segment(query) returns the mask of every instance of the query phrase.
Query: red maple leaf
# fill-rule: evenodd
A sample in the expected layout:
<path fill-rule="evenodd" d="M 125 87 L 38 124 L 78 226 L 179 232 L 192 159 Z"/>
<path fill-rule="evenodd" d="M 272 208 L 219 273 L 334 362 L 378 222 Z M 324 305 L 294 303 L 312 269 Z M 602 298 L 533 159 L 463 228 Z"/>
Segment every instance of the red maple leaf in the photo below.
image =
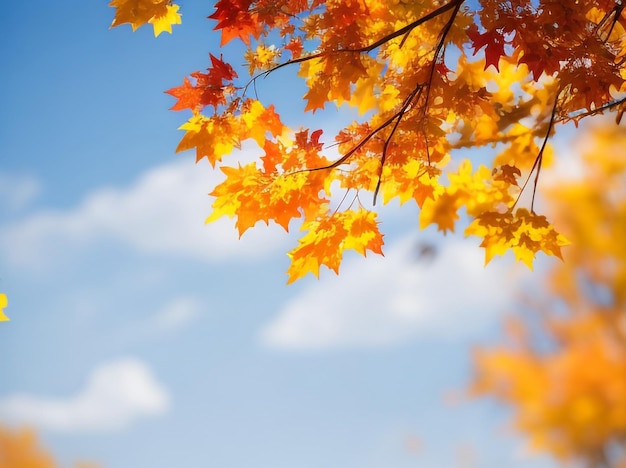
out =
<path fill-rule="evenodd" d="M 474 55 L 485 46 L 485 69 L 492 65 L 499 71 L 499 58 L 505 54 L 504 48 L 505 44 L 503 33 L 496 29 L 479 34 L 477 26 L 474 24 L 468 29 L 467 34 L 471 41 L 474 49 Z"/>
<path fill-rule="evenodd" d="M 213 78 L 217 80 L 222 80 L 231 81 L 238 76 L 230 64 L 221 60 L 221 55 L 219 59 L 212 54 L 209 54 L 210 56 L 212 66 L 209 70 Z"/>
<path fill-rule="evenodd" d="M 256 19 L 256 15 L 250 12 L 249 7 L 253 4 L 252 0 L 219 0 L 215 6 L 215 12 L 208 17 L 218 22 L 214 29 L 222 31 L 221 46 L 226 44 L 233 39 L 239 37 L 246 45 L 250 45 L 250 36 L 258 38 L 261 31 L 261 24 Z"/>
<path fill-rule="evenodd" d="M 207 73 L 196 71 L 189 75 L 196 80 L 196 84 L 192 85 L 191 81 L 185 77 L 182 85 L 165 91 L 166 93 L 171 95 L 178 99 L 178 102 L 170 109 L 175 110 L 182 110 L 188 108 L 192 110 L 200 110 L 206 106 L 210 105 L 216 107 L 226 103 L 224 92 L 226 87 L 237 75 L 232 66 L 209 53 L 212 66 L 207 69 Z"/>

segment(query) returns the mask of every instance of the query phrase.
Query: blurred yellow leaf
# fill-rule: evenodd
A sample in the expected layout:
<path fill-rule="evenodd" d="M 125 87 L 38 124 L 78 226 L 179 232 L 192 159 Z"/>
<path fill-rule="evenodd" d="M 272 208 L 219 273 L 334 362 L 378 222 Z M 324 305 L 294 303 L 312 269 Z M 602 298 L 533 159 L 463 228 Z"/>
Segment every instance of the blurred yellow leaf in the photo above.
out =
<path fill-rule="evenodd" d="M 8 306 L 8 299 L 5 293 L 0 293 L 0 321 L 7 321 L 11 320 L 3 313 L 5 312 L 2 310 Z"/>

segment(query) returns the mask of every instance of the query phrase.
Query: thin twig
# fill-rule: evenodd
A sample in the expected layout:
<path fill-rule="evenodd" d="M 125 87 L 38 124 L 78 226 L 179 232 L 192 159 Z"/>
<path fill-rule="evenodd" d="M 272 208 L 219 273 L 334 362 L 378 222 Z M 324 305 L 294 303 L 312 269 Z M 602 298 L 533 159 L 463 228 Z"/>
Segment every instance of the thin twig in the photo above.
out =
<path fill-rule="evenodd" d="M 454 10 L 443 29 L 439 40 L 434 52 L 430 67 L 430 72 L 426 87 L 426 93 L 423 117 L 423 122 L 426 120 L 428 111 L 428 104 L 432 82 L 438 59 L 445 43 L 445 39 L 455 19 L 463 0 L 456 2 Z M 395 125 L 385 141 L 381 157 L 381 164 L 379 170 L 378 178 L 373 197 L 373 204 L 375 205 L 381 184 L 384 165 L 386 161 L 388 147 L 399 125 L 408 109 L 409 104 L 414 101 L 416 95 L 424 89 L 422 85 L 418 85 L 408 97 L 399 112 Z M 427 132 L 423 129 L 423 133 L 426 141 L 426 154 L 430 166 L 430 156 L 428 146 Z"/>
<path fill-rule="evenodd" d="M 520 191 L 516 200 L 509 210 L 513 211 L 526 187 L 533 172 L 537 169 L 535 176 L 531 201 L 530 211 L 534 214 L 534 203 L 537 186 L 542 164 L 543 154 L 545 149 L 556 119 L 555 118 L 559 100 L 560 90 L 556 95 L 546 133 L 541 147 L 530 171 Z"/>
<path fill-rule="evenodd" d="M 248 83 L 243 88 L 244 95 L 249 85 L 261 77 L 265 77 L 277 70 L 287 66 L 305 62 L 311 60 L 338 53 L 367 53 L 396 38 L 406 34 L 417 27 L 437 17 L 453 8 L 458 9 L 464 0 L 453 0 L 409 24 L 397 30 L 366 46 L 358 48 L 345 48 L 320 52 L 290 60 L 277 65 L 252 77 Z"/>
<path fill-rule="evenodd" d="M 377 196 L 379 191 L 382 179 L 382 174 L 387 155 L 388 147 L 398 127 L 409 107 L 419 92 L 423 91 L 423 86 L 419 83 L 405 100 L 400 110 L 396 115 L 396 121 L 390 133 L 385 140 L 381 156 L 377 184 L 373 196 L 373 205 L 376 205 Z"/>

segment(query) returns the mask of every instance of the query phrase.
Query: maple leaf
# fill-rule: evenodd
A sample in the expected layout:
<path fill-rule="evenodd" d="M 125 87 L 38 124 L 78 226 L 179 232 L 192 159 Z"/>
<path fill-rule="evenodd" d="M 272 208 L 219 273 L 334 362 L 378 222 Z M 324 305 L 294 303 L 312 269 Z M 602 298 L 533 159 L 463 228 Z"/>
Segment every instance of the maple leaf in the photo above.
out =
<path fill-rule="evenodd" d="M 229 154 L 234 148 L 239 146 L 240 141 L 237 137 L 238 132 L 239 122 L 231 116 L 219 117 L 215 116 L 208 118 L 201 115 L 195 115 L 178 129 L 187 131 L 176 148 L 176 152 L 184 151 L 190 149 L 196 148 L 196 162 L 206 157 L 213 167 L 217 162 L 221 161 L 223 156 Z"/>
<path fill-rule="evenodd" d="M 3 309 L 8 306 L 8 300 L 6 294 L 2 293 L 0 293 L 0 321 L 6 321 L 11 320 L 4 314 Z"/>
<path fill-rule="evenodd" d="M 498 168 L 494 168 L 495 173 L 494 178 L 496 180 L 501 180 L 511 185 L 518 185 L 517 179 L 521 176 L 521 171 L 515 166 L 506 164 Z"/>
<path fill-rule="evenodd" d="M 233 217 L 237 215 L 236 225 L 240 238 L 246 230 L 255 225 L 258 220 L 268 222 L 267 211 L 263 205 L 265 200 L 259 195 L 267 192 L 267 188 L 272 180 L 258 170 L 255 163 L 250 163 L 236 168 L 225 166 L 220 168 L 226 176 L 225 181 L 217 186 L 209 195 L 216 197 L 211 215 L 206 220 L 207 224 L 223 216 Z"/>
<path fill-rule="evenodd" d="M 561 247 L 569 244 L 568 240 L 554 229 L 548 222 L 546 217 L 530 212 L 522 207 L 513 212 L 500 213 L 496 212 L 485 212 L 477 217 L 465 230 L 465 235 L 475 235 L 483 238 L 481 245 L 486 251 L 485 263 L 487 264 L 496 254 L 501 255 L 511 249 L 514 253 L 517 261 L 522 261 L 532 270 L 534 257 L 537 252 L 542 251 L 548 255 L 556 256 L 561 259 Z"/>
<path fill-rule="evenodd" d="M 343 246 L 343 250 L 354 250 L 361 255 L 366 256 L 368 250 L 378 254 L 382 255 L 383 237 L 378 228 L 378 222 L 376 221 L 377 213 L 362 209 L 357 211 L 349 225 L 349 230 Z"/>
<path fill-rule="evenodd" d="M 134 31 L 145 24 L 149 23 L 153 25 L 155 37 L 165 31 L 172 33 L 171 25 L 181 23 L 181 16 L 178 12 L 179 6 L 175 4 L 171 4 L 169 0 L 111 0 L 108 6 L 116 8 L 116 12 L 111 27 L 115 27 L 124 24 L 130 24 Z"/>
<path fill-rule="evenodd" d="M 260 43 L 254 51 L 250 49 L 244 54 L 244 58 L 249 65 L 249 74 L 252 75 L 258 70 L 267 70 L 277 65 L 281 52 L 273 46 L 267 46 Z"/>
<path fill-rule="evenodd" d="M 420 214 L 420 227 L 423 229 L 433 223 L 437 224 L 439 231 L 447 232 L 449 230 L 454 232 L 455 224 L 456 220 L 459 219 L 458 210 L 460 206 L 459 193 L 453 193 L 445 192 L 434 198 L 426 198 L 423 204 Z"/>
<path fill-rule="evenodd" d="M 215 81 L 230 81 L 236 78 L 237 74 L 233 68 L 229 63 L 223 61 L 222 57 L 218 58 L 212 54 L 209 54 L 211 65 L 210 69 L 211 75 Z"/>
<path fill-rule="evenodd" d="M 217 24 L 214 29 L 221 30 L 222 35 L 220 45 L 223 46 L 235 38 L 240 38 L 245 45 L 250 45 L 250 37 L 258 38 L 261 31 L 261 25 L 257 20 L 256 15 L 248 10 L 253 2 L 250 0 L 219 0 L 215 5 L 215 12 L 208 17 L 217 21 Z"/>
<path fill-rule="evenodd" d="M 241 138 L 243 140 L 250 138 L 254 139 L 260 147 L 264 147 L 267 141 L 266 136 L 268 133 L 274 137 L 281 136 L 286 130 L 279 116 L 275 111 L 273 105 L 266 108 L 257 100 L 248 100 L 242 107 L 242 112 L 240 118 L 244 127 L 242 131 Z"/>
<path fill-rule="evenodd" d="M 153 16 L 148 22 L 153 25 L 154 33 L 155 37 L 157 37 L 163 32 L 172 33 L 172 25 L 177 24 L 181 24 L 181 14 L 178 13 L 179 7 L 178 5 L 170 5 L 166 5 L 167 10 L 165 15 L 159 16 Z"/>
<path fill-rule="evenodd" d="M 518 64 L 526 64 L 533 75 L 533 79 L 537 81 L 543 73 L 546 68 L 550 62 L 540 55 L 536 53 L 529 52 L 525 52 L 519 60 Z"/>
<path fill-rule="evenodd" d="M 170 89 L 164 92 L 171 95 L 179 100 L 170 110 L 181 110 L 188 108 L 195 112 L 199 112 L 206 106 L 213 106 L 216 110 L 219 105 L 226 104 L 227 97 L 232 89 L 232 81 L 238 76 L 232 66 L 211 54 L 209 54 L 211 62 L 211 66 L 207 68 L 207 73 L 194 72 L 189 75 L 197 81 L 194 85 L 186 76 L 181 86 Z"/>
<path fill-rule="evenodd" d="M 191 81 L 186 77 L 184 77 L 182 86 L 170 89 L 164 92 L 178 99 L 178 101 L 169 109 L 177 111 L 186 109 L 197 110 L 201 105 L 204 90 L 199 87 L 192 85 Z"/>
<path fill-rule="evenodd" d="M 474 55 L 485 46 L 485 70 L 492 64 L 496 70 L 499 70 L 499 62 L 501 57 L 505 55 L 505 40 L 501 32 L 497 30 L 487 31 L 483 33 L 479 33 L 477 27 L 474 23 L 467 31 L 467 35 L 471 39 L 474 50 Z"/>
<path fill-rule="evenodd" d="M 291 265 L 287 272 L 289 276 L 288 284 L 310 273 L 318 277 L 320 266 L 324 265 L 338 274 L 344 250 L 352 249 L 365 256 L 368 249 L 375 253 L 382 254 L 383 237 L 377 228 L 376 213 L 361 209 L 356 211 L 337 212 L 330 216 L 317 220 L 303 223 L 302 229 L 309 232 L 299 240 L 299 245 L 288 254 L 291 259 Z"/>
<path fill-rule="evenodd" d="M 207 224 L 223 216 L 237 217 L 236 224 L 240 236 L 259 221 L 264 221 L 267 225 L 271 219 L 288 232 L 290 222 L 293 218 L 308 217 L 312 214 L 317 214 L 323 206 L 327 205 L 328 200 L 319 196 L 320 191 L 324 190 L 323 181 L 315 172 L 301 171 L 285 174 L 267 173 L 257 167 L 255 162 L 235 168 L 226 166 L 220 168 L 226 176 L 225 181 L 218 185 L 210 195 L 216 197 L 213 207 L 213 213 L 206 219 Z"/>
<path fill-rule="evenodd" d="M 300 38 L 292 38 L 289 43 L 285 45 L 284 49 L 290 51 L 292 55 L 292 59 L 297 59 L 301 57 L 304 49 L 302 42 Z"/>

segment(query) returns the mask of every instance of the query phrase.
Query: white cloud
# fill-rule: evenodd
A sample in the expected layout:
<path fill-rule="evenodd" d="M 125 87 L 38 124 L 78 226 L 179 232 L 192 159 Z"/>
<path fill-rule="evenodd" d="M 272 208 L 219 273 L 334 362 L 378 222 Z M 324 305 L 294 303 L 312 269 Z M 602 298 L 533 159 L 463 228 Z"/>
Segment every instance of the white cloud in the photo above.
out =
<path fill-rule="evenodd" d="M 0 232 L 0 249 L 5 257 L 15 265 L 42 267 L 53 253 L 111 238 L 144 252 L 179 255 L 208 261 L 228 259 L 235 257 L 248 259 L 261 256 L 277 248 L 286 240 L 280 228 L 263 226 L 245 233 L 240 241 L 232 220 L 222 219 L 205 226 L 204 221 L 210 212 L 211 198 L 206 195 L 218 180 L 220 174 L 206 167 L 193 165 L 188 159 L 152 169 L 143 175 L 130 188 L 100 188 L 88 195 L 80 205 L 65 211 L 43 211 L 5 227 Z"/>
<path fill-rule="evenodd" d="M 484 251 L 472 243 L 459 240 L 448 241 L 432 258 L 428 255 L 418 258 L 418 247 L 412 239 L 406 239 L 388 248 L 385 258 L 376 257 L 345 263 L 339 277 L 328 275 L 310 286 L 283 308 L 277 317 L 261 331 L 261 341 L 270 347 L 300 349 L 316 349 L 352 346 L 384 346 L 421 336 L 454 337 L 465 336 L 479 330 L 496 316 L 506 311 L 506 305 L 510 304 L 514 281 L 519 280 L 522 269 L 505 266 L 506 262 L 495 262 L 484 268 Z"/>
<path fill-rule="evenodd" d="M 123 429 L 139 418 L 158 415 L 166 411 L 169 399 L 167 392 L 155 379 L 147 365 L 136 359 L 126 358 L 102 365 L 93 371 L 84 389 L 74 396 L 64 399 L 58 399 L 19 394 L 0 399 L 0 418 L 13 423 L 33 425 L 42 429 L 70 432 L 83 431 L 102 431 Z"/>
<path fill-rule="evenodd" d="M 17 211 L 23 208 L 40 194 L 41 187 L 38 181 L 34 177 L 4 173 L 0 173 L 0 207 L 4 207 L 7 211 Z"/>

